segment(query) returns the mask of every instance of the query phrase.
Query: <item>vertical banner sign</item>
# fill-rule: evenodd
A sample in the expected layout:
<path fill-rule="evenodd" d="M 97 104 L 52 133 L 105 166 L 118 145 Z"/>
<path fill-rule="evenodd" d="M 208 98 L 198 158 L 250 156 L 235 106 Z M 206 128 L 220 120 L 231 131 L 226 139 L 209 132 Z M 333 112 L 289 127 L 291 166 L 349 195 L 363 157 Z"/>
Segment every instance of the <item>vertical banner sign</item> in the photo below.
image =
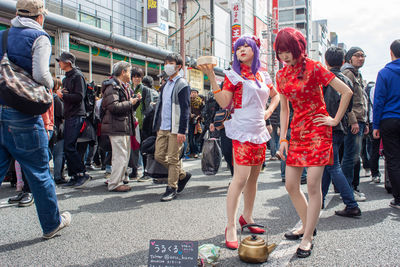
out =
<path fill-rule="evenodd" d="M 273 26 L 273 33 L 276 34 L 278 33 L 279 29 L 279 22 L 278 24 L 279 19 L 278 4 L 278 0 L 273 0 L 272 14 L 273 18 L 273 22 L 274 22 L 272 26 Z"/>
<path fill-rule="evenodd" d="M 235 43 L 237 39 L 239 39 L 242 33 L 241 28 L 242 28 L 241 23 L 242 25 L 242 9 L 241 2 L 240 0 L 238 1 L 234 1 L 232 4 L 232 14 L 231 18 L 232 22 L 232 34 L 231 32 L 232 38 L 232 53 L 234 50 L 234 43 Z"/>
<path fill-rule="evenodd" d="M 159 6 L 159 4 L 160 0 L 147 0 L 146 8 L 145 13 L 145 26 L 148 27 L 158 27 L 160 24 L 160 14 L 161 10 Z"/>

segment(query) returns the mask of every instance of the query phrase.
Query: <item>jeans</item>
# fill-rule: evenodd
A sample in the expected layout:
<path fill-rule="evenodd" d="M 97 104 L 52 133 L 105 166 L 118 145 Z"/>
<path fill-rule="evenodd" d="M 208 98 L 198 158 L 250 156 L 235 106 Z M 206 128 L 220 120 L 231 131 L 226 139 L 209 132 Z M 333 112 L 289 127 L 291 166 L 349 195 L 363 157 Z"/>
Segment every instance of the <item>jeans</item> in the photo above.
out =
<path fill-rule="evenodd" d="M 382 120 L 380 124 L 380 131 L 382 139 L 384 150 L 387 166 L 388 175 L 392 186 L 392 193 L 396 203 L 400 203 L 400 119 L 391 118 Z"/>
<path fill-rule="evenodd" d="M 199 143 L 197 139 L 198 135 L 194 135 L 196 124 L 189 123 L 188 132 L 188 139 L 190 151 L 191 154 L 199 154 L 200 150 L 199 145 Z"/>
<path fill-rule="evenodd" d="M 349 184 L 352 188 L 356 189 L 359 184 L 359 173 L 360 156 L 365 125 L 366 124 L 362 122 L 358 122 L 359 126 L 359 131 L 356 135 L 351 133 L 351 127 L 349 127 L 348 134 L 344 138 L 344 149 L 342 163 L 342 170 Z M 358 175 L 355 177 L 355 169 L 358 169 Z"/>
<path fill-rule="evenodd" d="M 372 149 L 369 162 L 369 165 L 371 169 L 371 173 L 372 177 L 381 176 L 379 169 L 379 160 L 380 156 L 379 152 L 380 144 L 381 139 L 372 139 Z"/>
<path fill-rule="evenodd" d="M 335 184 L 337 190 L 339 191 L 343 201 L 347 208 L 354 208 L 358 206 L 358 205 L 354 198 L 353 190 L 348 183 L 346 178 L 343 173 L 340 165 L 339 154 L 339 149 L 344 140 L 344 134 L 340 132 L 333 132 L 333 146 L 334 160 L 334 164 L 325 166 L 325 167 L 322 179 L 322 185 L 323 203 L 328 192 L 331 181 Z"/>
<path fill-rule="evenodd" d="M 54 179 L 55 181 L 63 179 L 62 174 L 62 172 L 64 164 L 64 139 L 58 141 L 57 142 L 54 147 L 53 152 L 54 173 Z"/>
<path fill-rule="evenodd" d="M 50 233 L 58 227 L 61 221 L 55 189 L 55 184 L 50 173 L 48 147 L 48 137 L 41 116 L 35 116 L 22 113 L 12 108 L 0 104 L 0 186 L 9 167 L 11 156 L 19 162 L 26 177 L 26 179 L 33 194 L 40 223 L 44 234 Z"/>
<path fill-rule="evenodd" d="M 371 157 L 372 149 L 372 141 L 373 137 L 371 132 L 367 135 L 365 135 L 363 136 L 362 145 L 361 155 L 363 167 L 365 169 L 369 169 L 371 168 L 369 164 L 371 162 L 369 162 Z"/>
<path fill-rule="evenodd" d="M 271 157 L 274 157 L 279 149 L 279 136 L 277 132 L 278 130 L 278 126 L 272 126 L 272 132 L 270 142 Z"/>
<path fill-rule="evenodd" d="M 65 157 L 67 161 L 68 171 L 68 176 L 75 176 L 79 173 L 85 172 L 85 167 L 82 160 L 80 155 L 77 150 L 77 142 L 83 122 L 83 117 L 79 116 L 75 116 L 67 119 L 65 119 L 64 136 L 64 149 Z"/>

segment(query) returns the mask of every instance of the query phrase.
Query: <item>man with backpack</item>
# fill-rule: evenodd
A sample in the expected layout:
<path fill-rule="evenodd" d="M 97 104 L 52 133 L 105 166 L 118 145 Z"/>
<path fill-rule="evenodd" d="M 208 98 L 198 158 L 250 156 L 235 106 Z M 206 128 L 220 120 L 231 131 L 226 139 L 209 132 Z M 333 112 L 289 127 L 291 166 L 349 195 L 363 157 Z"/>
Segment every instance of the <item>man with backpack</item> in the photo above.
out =
<path fill-rule="evenodd" d="M 334 211 L 336 215 L 347 217 L 354 217 L 361 216 L 361 211 L 356 200 L 355 202 L 353 191 L 342 171 L 339 158 L 339 150 L 344 141 L 344 137 L 347 132 L 349 126 L 348 123 L 348 113 L 351 109 L 351 106 L 349 106 L 345 115 L 338 125 L 332 128 L 333 155 L 334 159 L 333 165 L 327 165 L 324 170 L 322 180 L 323 206 L 331 181 L 334 183 L 343 201 L 346 206 L 344 210 L 338 211 Z M 344 53 L 342 49 L 337 47 L 330 47 L 325 54 L 325 61 L 328 68 L 334 74 L 351 89 L 353 85 L 349 79 L 340 72 L 340 68 L 343 64 L 344 60 Z M 339 107 L 341 96 L 332 86 L 329 85 L 323 88 L 323 93 L 327 111 L 331 117 L 335 117 Z"/>
<path fill-rule="evenodd" d="M 360 70 L 363 66 L 365 61 L 365 53 L 360 47 L 351 47 L 345 56 L 346 63 L 342 66 L 341 70 L 344 75 L 349 78 L 353 85 L 353 90 L 352 109 L 348 114 L 349 122 L 350 126 L 348 130 L 348 134 L 344 136 L 344 149 L 342 163 L 342 169 L 349 183 L 353 188 L 356 201 L 365 201 L 366 197 L 358 188 L 360 180 L 360 156 L 362 145 L 363 135 L 369 132 L 367 112 L 367 99 L 364 88 L 365 86 Z"/>
<path fill-rule="evenodd" d="M 48 239 L 53 238 L 59 230 L 70 225 L 71 221 L 71 214 L 67 211 L 60 215 L 54 183 L 50 174 L 48 148 L 48 138 L 41 116 L 23 113 L 7 105 L 4 100 L 0 98 L 0 185 L 9 166 L 11 156 L 15 158 L 21 165 L 33 194 L 39 219 L 43 232 L 43 238 Z M 18 0 L 16 3 L 17 15 L 11 22 L 11 27 L 8 31 L 8 38 L 6 42 L 7 50 L 0 41 L 0 59 L 4 56 L 3 51 L 7 51 L 9 60 L 31 74 L 35 81 L 49 88 L 53 88 L 53 82 L 49 68 L 49 62 L 51 55 L 51 47 L 50 36 L 43 30 L 44 18 L 47 13 L 42 0 Z M 0 31 L 0 39 L 1 41 L 6 31 Z"/>
<path fill-rule="evenodd" d="M 62 82 L 62 98 L 64 102 L 64 116 L 65 120 L 64 125 L 64 150 L 66 161 L 67 159 L 68 174 L 71 178 L 69 182 L 64 185 L 65 187 L 82 188 L 85 186 L 90 179 L 90 176 L 86 174 L 86 170 L 80 155 L 76 149 L 76 145 L 84 120 L 86 114 L 84 102 L 84 98 L 86 91 L 86 83 L 83 75 L 79 69 L 75 65 L 75 56 L 68 52 L 63 52 L 60 57 L 56 59 L 60 66 L 60 68 L 66 72 L 65 77 Z"/>

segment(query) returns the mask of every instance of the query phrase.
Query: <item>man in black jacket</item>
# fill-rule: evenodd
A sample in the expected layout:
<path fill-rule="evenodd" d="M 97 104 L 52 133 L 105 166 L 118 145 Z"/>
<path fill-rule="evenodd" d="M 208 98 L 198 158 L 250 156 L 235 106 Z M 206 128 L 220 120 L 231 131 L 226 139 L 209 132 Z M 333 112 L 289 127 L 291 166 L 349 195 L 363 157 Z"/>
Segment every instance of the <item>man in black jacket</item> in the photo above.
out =
<path fill-rule="evenodd" d="M 90 177 L 86 173 L 85 167 L 77 150 L 76 145 L 85 116 L 84 95 L 85 97 L 86 83 L 83 74 L 75 66 L 75 56 L 68 52 L 63 52 L 60 57 L 56 59 L 59 64 L 61 69 L 65 71 L 66 75 L 62 83 L 63 88 L 62 92 L 62 96 L 64 103 L 64 116 L 65 120 L 64 131 L 64 151 L 67 162 L 68 171 L 68 175 L 72 177 L 70 181 L 66 184 L 64 186 L 68 187 L 81 188 L 85 186 L 90 179 Z"/>
<path fill-rule="evenodd" d="M 347 132 L 349 126 L 347 112 L 341 121 L 337 126 L 333 127 L 333 134 L 332 136 L 333 142 L 334 164 L 330 166 L 328 165 L 325 167 L 322 181 L 323 201 L 324 200 L 332 180 L 341 196 L 346 208 L 341 211 L 335 211 L 336 215 L 348 217 L 361 216 L 361 211 L 357 203 L 354 198 L 353 191 L 342 171 L 339 159 L 339 149 L 344 140 L 344 136 Z M 341 73 L 340 68 L 344 62 L 344 53 L 342 49 L 337 47 L 330 47 L 325 54 L 326 64 L 329 70 L 332 72 L 348 86 L 352 89 L 353 85 L 349 78 L 348 78 Z M 323 88 L 323 92 L 327 110 L 330 116 L 334 117 L 338 111 L 341 95 L 329 85 Z M 351 103 L 347 110 L 348 113 L 352 108 Z"/>

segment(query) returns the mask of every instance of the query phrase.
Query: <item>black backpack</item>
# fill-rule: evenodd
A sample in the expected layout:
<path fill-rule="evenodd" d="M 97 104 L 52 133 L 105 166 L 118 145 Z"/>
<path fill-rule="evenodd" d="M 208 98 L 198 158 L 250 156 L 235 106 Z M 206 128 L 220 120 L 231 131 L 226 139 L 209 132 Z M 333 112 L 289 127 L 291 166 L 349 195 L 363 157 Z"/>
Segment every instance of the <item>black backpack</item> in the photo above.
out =
<path fill-rule="evenodd" d="M 93 125 L 95 121 L 95 109 L 96 97 L 96 93 L 95 89 L 96 87 L 94 81 L 91 81 L 93 82 L 87 84 L 87 87 L 84 99 L 84 103 L 86 112 L 86 117 Z"/>

